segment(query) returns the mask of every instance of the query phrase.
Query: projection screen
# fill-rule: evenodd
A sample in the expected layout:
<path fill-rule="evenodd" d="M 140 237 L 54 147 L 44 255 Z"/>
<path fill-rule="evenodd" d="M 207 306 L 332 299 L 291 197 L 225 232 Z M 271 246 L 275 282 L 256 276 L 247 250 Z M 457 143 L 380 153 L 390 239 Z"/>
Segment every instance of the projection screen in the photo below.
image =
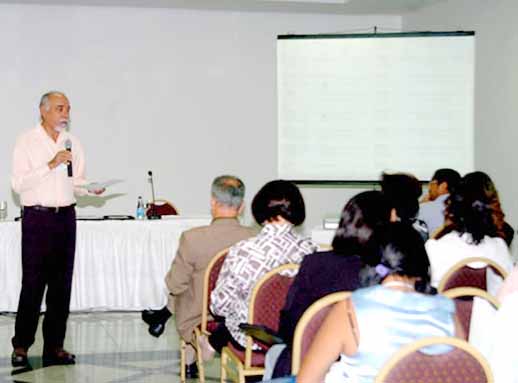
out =
<path fill-rule="evenodd" d="M 443 167 L 453 168 L 462 173 L 474 170 L 474 62 L 475 40 L 474 32 L 357 34 L 351 35 L 278 35 L 277 46 L 278 125 L 278 173 L 281 178 L 305 182 L 378 181 L 382 171 L 399 171 L 410 172 L 422 180 L 429 180 L 435 169 Z"/>

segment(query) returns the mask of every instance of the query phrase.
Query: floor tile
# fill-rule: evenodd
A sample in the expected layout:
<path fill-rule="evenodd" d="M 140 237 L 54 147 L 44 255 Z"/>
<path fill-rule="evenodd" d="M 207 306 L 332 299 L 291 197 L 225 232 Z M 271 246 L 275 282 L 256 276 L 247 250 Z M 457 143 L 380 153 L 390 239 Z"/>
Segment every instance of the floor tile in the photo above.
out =
<path fill-rule="evenodd" d="M 11 314 L 0 315 L 0 382 L 57 383 L 65 382 L 82 383 L 130 383 L 135 382 L 172 383 L 179 382 L 179 339 L 175 330 L 173 317 L 167 324 L 165 333 L 157 339 L 147 333 L 148 326 L 141 320 L 140 313 L 128 312 L 97 312 L 93 313 L 71 313 L 68 323 L 65 348 L 76 354 L 77 365 L 71 366 L 55 366 L 43 368 L 41 364 L 41 352 L 43 345 L 41 334 L 41 319 L 35 343 L 29 352 L 29 359 L 32 369 L 13 369 L 10 364 L 10 354 L 12 350 L 10 340 L 13 334 L 15 317 Z M 207 382 L 219 382 L 219 359 L 206 364 Z M 197 382 L 199 380 L 188 380 L 189 383 Z"/>

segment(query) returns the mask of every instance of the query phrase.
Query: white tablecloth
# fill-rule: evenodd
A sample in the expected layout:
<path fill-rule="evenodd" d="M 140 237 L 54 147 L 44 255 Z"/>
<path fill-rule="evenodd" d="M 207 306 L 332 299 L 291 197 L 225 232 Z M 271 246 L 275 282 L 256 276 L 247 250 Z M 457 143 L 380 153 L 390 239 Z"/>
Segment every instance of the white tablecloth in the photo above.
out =
<path fill-rule="evenodd" d="M 335 230 L 323 229 L 323 228 L 319 226 L 320 227 L 315 227 L 311 232 L 311 239 L 316 243 L 322 248 L 326 248 L 330 247 L 335 234 Z"/>
<path fill-rule="evenodd" d="M 93 310 L 140 310 L 150 307 L 155 308 L 162 307 L 168 301 L 164 278 L 175 256 L 181 233 L 190 228 L 205 225 L 210 222 L 210 217 L 174 217 L 155 221 L 78 221 L 77 239 L 72 293 L 70 309 L 74 311 Z M 15 312 L 17 308 L 21 284 L 21 226 L 19 222 L 0 222 L 0 312 Z"/>

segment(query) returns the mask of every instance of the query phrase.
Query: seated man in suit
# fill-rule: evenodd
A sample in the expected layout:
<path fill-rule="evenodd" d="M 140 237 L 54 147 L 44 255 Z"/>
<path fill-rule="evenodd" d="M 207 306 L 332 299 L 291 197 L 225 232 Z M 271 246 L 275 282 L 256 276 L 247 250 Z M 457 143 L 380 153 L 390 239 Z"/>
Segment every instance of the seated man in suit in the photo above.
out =
<path fill-rule="evenodd" d="M 192 229 L 184 232 L 180 238 L 178 250 L 170 269 L 165 278 L 170 294 L 168 305 L 162 309 L 156 311 L 148 310 L 143 312 L 142 317 L 150 326 L 149 330 L 152 336 L 160 336 L 164 330 L 165 324 L 174 311 L 175 315 L 176 327 L 182 339 L 188 343 L 187 352 L 187 366 L 186 373 L 188 378 L 194 378 L 198 375 L 195 360 L 195 350 L 190 344 L 193 340 L 193 329 L 201 323 L 202 302 L 204 277 L 205 271 L 211 259 L 220 251 L 242 240 L 256 235 L 254 230 L 240 225 L 238 217 L 243 210 L 245 187 L 242 181 L 238 177 L 224 175 L 218 177 L 213 181 L 211 191 L 211 212 L 213 219 L 210 225 Z"/>

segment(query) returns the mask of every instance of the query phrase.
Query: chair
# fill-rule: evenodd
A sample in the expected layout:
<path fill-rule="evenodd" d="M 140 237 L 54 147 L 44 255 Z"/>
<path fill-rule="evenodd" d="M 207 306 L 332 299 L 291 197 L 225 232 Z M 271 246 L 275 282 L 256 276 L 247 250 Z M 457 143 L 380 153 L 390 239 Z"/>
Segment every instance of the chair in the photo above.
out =
<path fill-rule="evenodd" d="M 154 213 L 159 216 L 174 215 L 179 215 L 178 210 L 172 203 L 166 200 L 162 199 L 155 199 L 154 203 L 150 203 L 146 212 L 146 216 L 149 217 Z"/>
<path fill-rule="evenodd" d="M 349 298 L 352 292 L 343 292 L 335 292 L 321 298 L 309 306 L 299 320 L 296 326 L 292 346 L 292 375 L 296 376 L 298 373 L 304 356 L 309 349 L 315 336 L 333 305 L 338 302 Z"/>
<path fill-rule="evenodd" d="M 499 303 L 496 297 L 493 296 L 484 290 L 478 288 L 468 287 L 457 287 L 443 292 L 442 294 L 452 299 L 454 299 L 457 317 L 463 329 L 466 340 L 468 339 L 470 330 L 473 305 L 473 298 L 478 297 L 482 298 L 492 304 L 495 308 L 499 309 Z"/>
<path fill-rule="evenodd" d="M 194 346 L 196 350 L 198 370 L 199 372 L 199 382 L 204 383 L 205 381 L 205 377 L 203 361 L 199 340 L 202 335 L 208 336 L 217 327 L 217 322 L 211 319 L 209 314 L 210 300 L 211 293 L 216 285 L 219 274 L 229 250 L 230 249 L 224 249 L 216 254 L 211 260 L 208 265 L 204 275 L 203 297 L 202 304 L 202 316 L 200 325 L 194 329 Z M 180 374 L 181 382 L 185 382 L 185 374 L 186 358 L 185 351 L 188 344 L 181 338 L 180 347 L 180 366 L 181 370 Z"/>
<path fill-rule="evenodd" d="M 487 290 L 486 274 L 489 267 L 490 268 L 504 279 L 507 277 L 507 272 L 502 267 L 492 260 L 490 259 L 479 257 L 470 257 L 462 260 L 453 265 L 441 279 L 438 286 L 438 291 L 441 292 L 457 287 L 475 287 L 483 290 Z M 485 266 L 477 268 L 470 266 L 473 263 L 483 263 Z"/>
<path fill-rule="evenodd" d="M 287 270 L 298 271 L 299 265 L 293 264 L 285 264 L 274 269 L 264 275 L 256 284 L 253 289 L 250 302 L 248 317 L 248 323 L 266 326 L 277 332 L 280 312 L 284 305 L 287 293 L 295 277 L 283 275 Z M 254 343 L 251 336 L 247 336 L 245 351 L 239 350 L 230 343 L 222 349 L 221 358 L 221 383 L 225 382 L 227 378 L 236 383 L 244 383 L 247 376 L 254 376 L 263 375 L 264 369 L 265 352 L 266 347 L 264 345 L 261 351 L 254 351 L 252 347 Z"/>
<path fill-rule="evenodd" d="M 489 364 L 481 354 L 472 346 L 462 339 L 451 337 L 433 337 L 419 340 L 403 347 L 394 355 L 388 361 L 380 371 L 373 383 L 449 383 L 493 383 L 493 376 Z M 432 345 L 448 345 L 454 348 L 444 353 L 435 355 L 425 354 L 419 350 Z"/>

